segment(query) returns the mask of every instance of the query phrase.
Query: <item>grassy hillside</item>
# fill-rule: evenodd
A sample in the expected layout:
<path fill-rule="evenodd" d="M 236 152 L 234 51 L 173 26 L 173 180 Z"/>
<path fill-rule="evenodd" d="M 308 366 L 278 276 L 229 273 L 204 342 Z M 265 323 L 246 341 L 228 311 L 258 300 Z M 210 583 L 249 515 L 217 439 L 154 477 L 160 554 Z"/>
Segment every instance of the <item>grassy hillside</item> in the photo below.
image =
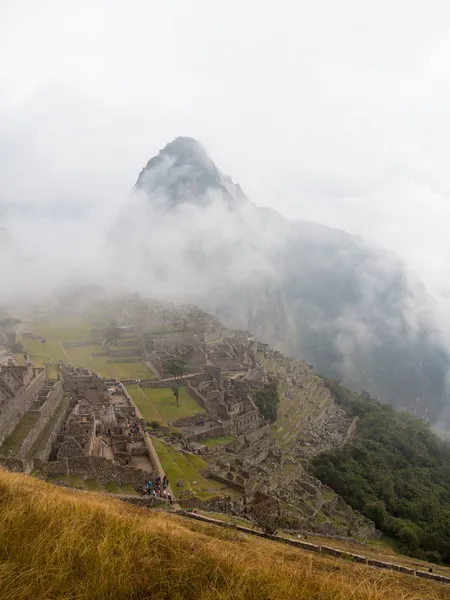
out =
<path fill-rule="evenodd" d="M 122 600 L 163 599 L 222 600 L 226 598 L 253 600 L 283 599 L 324 600 L 429 600 L 448 597 L 448 589 L 440 585 L 307 553 L 272 542 L 248 537 L 241 533 L 190 521 L 163 513 L 152 513 L 94 494 L 63 489 L 23 475 L 0 472 L 0 597 L 4 600 L 68 599 L 75 600 Z"/>
<path fill-rule="evenodd" d="M 405 553 L 424 559 L 450 564 L 450 444 L 437 437 L 425 423 L 406 413 L 396 412 L 389 406 L 372 399 L 367 393 L 356 394 L 330 380 L 328 384 L 337 401 L 350 415 L 359 417 L 356 434 L 350 442 L 340 449 L 323 453 L 313 459 L 314 474 L 337 492 L 354 508 L 360 511 L 373 520 L 378 528 L 397 541 L 399 549 Z"/>

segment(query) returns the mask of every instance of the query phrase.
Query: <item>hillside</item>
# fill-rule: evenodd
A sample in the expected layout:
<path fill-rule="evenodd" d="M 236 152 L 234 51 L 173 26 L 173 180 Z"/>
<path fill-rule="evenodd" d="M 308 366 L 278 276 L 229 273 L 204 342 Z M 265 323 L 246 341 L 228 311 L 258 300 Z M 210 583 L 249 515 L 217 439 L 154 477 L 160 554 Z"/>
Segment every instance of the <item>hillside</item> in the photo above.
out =
<path fill-rule="evenodd" d="M 176 138 L 147 163 L 139 175 L 132 198 L 125 207 L 111 239 L 111 244 L 116 244 L 116 265 L 131 287 L 138 276 L 140 286 L 153 296 L 195 303 L 218 317 L 229 327 L 251 330 L 257 338 L 286 353 L 305 360 L 326 376 L 336 378 L 355 390 L 367 389 L 371 394 L 398 408 L 405 409 L 420 417 L 436 420 L 441 416 L 445 402 L 445 376 L 450 363 L 433 319 L 433 306 L 422 285 L 414 279 L 397 257 L 345 232 L 307 222 L 290 222 L 275 211 L 259 208 L 247 199 L 241 188 L 219 170 L 200 143 L 190 138 Z M 120 243 L 125 236 L 128 244 Z"/>
<path fill-rule="evenodd" d="M 2 599 L 29 600 L 38 598 L 82 600 L 186 599 L 205 600 L 230 598 L 252 600 L 277 598 L 319 600 L 433 600 L 449 597 L 445 586 L 418 580 L 406 575 L 395 574 L 316 555 L 228 530 L 189 521 L 163 513 L 150 513 L 94 493 L 81 493 L 55 487 L 31 477 L 0 471 L 0 595 Z"/>
<path fill-rule="evenodd" d="M 402 413 L 363 394 L 354 393 L 318 375 L 308 363 L 291 358 L 256 340 L 250 332 L 231 330 L 194 305 L 178 306 L 139 297 L 102 297 L 98 289 L 89 309 L 73 293 L 71 306 L 64 297 L 31 314 L 17 325 L 18 340 L 25 352 L 14 357 L 19 363 L 0 367 L 0 462 L 7 467 L 80 488 L 142 495 L 142 486 L 160 470 L 174 483 L 173 497 L 181 507 L 215 512 L 246 521 L 249 525 L 369 546 L 386 544 L 396 550 L 428 561 L 449 564 L 448 504 L 450 499 L 449 446 L 434 435 L 428 425 L 407 413 Z M 185 367 L 177 405 L 167 364 L 180 359 Z M 381 531 L 391 538 L 380 541 Z"/>
<path fill-rule="evenodd" d="M 351 418 L 358 418 L 353 438 L 343 447 L 322 453 L 313 458 L 314 474 L 343 497 L 350 505 L 374 521 L 378 528 L 396 540 L 401 550 L 408 554 L 431 560 L 450 562 L 450 550 L 449 508 L 450 500 L 450 444 L 441 440 L 422 422 L 405 413 L 397 413 L 388 406 L 381 404 L 367 395 L 361 396 L 353 393 L 334 382 L 327 382 L 337 402 Z"/>

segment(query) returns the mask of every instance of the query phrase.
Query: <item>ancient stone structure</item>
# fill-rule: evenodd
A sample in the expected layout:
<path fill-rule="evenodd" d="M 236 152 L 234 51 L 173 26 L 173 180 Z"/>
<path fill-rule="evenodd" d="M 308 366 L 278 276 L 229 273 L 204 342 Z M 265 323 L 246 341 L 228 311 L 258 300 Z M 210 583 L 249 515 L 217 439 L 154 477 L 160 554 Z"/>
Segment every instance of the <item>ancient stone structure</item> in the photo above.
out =
<path fill-rule="evenodd" d="M 64 387 L 66 391 L 77 395 L 83 394 L 86 390 L 90 390 L 94 389 L 100 392 L 105 390 L 106 388 L 104 381 L 99 375 L 84 368 L 78 368 L 70 365 L 66 365 L 61 361 L 59 361 L 59 371 L 64 382 Z"/>
<path fill-rule="evenodd" d="M 236 498 L 217 498 L 222 510 L 242 515 L 271 510 L 275 505 L 285 526 L 298 530 L 309 530 L 328 535 L 360 535 L 376 538 L 374 524 L 354 512 L 343 500 L 307 473 L 309 457 L 324 449 L 342 446 L 352 437 L 357 424 L 336 405 L 328 389 L 307 363 L 288 358 L 255 339 L 250 332 L 228 330 L 212 317 L 192 306 L 177 307 L 132 296 L 110 304 L 109 309 L 114 316 L 119 334 L 113 344 L 104 342 L 100 355 L 124 361 L 139 359 L 150 362 L 158 372 L 156 378 L 128 382 L 151 387 L 172 387 L 174 383 L 169 374 L 164 372 L 164 362 L 170 358 L 183 358 L 188 367 L 183 383 L 197 400 L 204 413 L 173 421 L 156 432 L 181 451 L 203 455 L 208 465 L 201 474 L 225 484 L 239 493 Z M 44 373 L 28 364 L 21 367 L 13 363 L 10 353 L 0 367 L 0 443 L 7 438 L 25 415 L 32 416 L 33 425 L 16 450 L 1 458 L 2 450 L 0 445 L 0 462 L 14 470 L 37 471 L 49 478 L 76 476 L 103 484 L 132 485 L 137 489 L 163 471 L 149 437 L 142 434 L 143 422 L 126 389 L 127 381 L 107 380 L 85 369 L 59 363 L 59 381 L 46 381 Z M 266 423 L 254 400 L 261 400 L 258 391 L 277 383 L 280 400 L 277 423 Z M 200 502 L 193 494 L 185 493 L 185 501 Z M 129 427 L 135 423 L 141 426 L 131 437 Z"/>
<path fill-rule="evenodd" d="M 15 364 L 9 365 L 0 365 L 0 446 L 14 429 L 25 414 L 32 406 L 33 402 L 37 401 L 39 395 L 45 384 L 44 370 L 36 368 L 29 364 L 22 366 Z"/>

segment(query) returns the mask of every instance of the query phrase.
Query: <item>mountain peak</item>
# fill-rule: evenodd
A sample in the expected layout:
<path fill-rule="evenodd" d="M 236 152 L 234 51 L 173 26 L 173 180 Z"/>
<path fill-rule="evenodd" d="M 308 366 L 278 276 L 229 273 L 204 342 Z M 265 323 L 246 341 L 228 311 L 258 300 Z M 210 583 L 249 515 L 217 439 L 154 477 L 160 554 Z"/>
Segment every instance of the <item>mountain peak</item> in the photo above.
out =
<path fill-rule="evenodd" d="M 192 137 L 177 137 L 166 145 L 155 157 L 151 158 L 139 174 L 135 188 L 144 191 L 149 198 L 165 196 L 172 207 L 186 202 L 204 205 L 210 203 L 210 192 L 219 193 L 229 206 L 246 200 L 245 196 L 240 187 L 232 182 L 230 177 L 223 175 L 208 154 L 202 144 Z"/>

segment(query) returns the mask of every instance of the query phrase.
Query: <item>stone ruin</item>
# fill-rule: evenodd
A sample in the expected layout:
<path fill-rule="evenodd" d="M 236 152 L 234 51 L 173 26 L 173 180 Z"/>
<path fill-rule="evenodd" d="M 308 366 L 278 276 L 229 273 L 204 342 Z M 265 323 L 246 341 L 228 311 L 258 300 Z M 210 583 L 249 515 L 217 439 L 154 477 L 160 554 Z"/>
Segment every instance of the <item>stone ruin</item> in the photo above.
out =
<path fill-rule="evenodd" d="M 45 380 L 44 370 L 30 366 L 0 366 L 0 464 L 10 469 L 28 472 L 35 471 L 46 477 L 55 478 L 75 475 L 84 479 L 95 480 L 102 484 L 114 483 L 119 486 L 130 485 L 140 491 L 147 481 L 155 478 L 157 469 L 144 435 L 128 436 L 129 425 L 138 422 L 135 407 L 124 388 L 113 381 L 107 381 L 85 369 L 71 367 L 60 362 L 59 367 L 60 380 Z M 16 443 L 13 451 L 1 452 L 10 446 L 10 436 L 16 434 L 22 418 L 32 419 L 33 425 L 22 440 Z"/>
<path fill-rule="evenodd" d="M 42 447 L 41 454 L 45 455 L 48 450 L 47 441 L 52 435 L 64 413 L 65 406 L 63 388 L 59 381 L 46 379 L 43 369 L 37 368 L 29 364 L 23 365 L 0 365 L 0 455 L 14 456 L 18 458 L 31 458 L 37 449 Z M 27 423 L 32 423 L 33 427 L 27 427 Z M 38 441 L 44 442 L 38 445 Z"/>
<path fill-rule="evenodd" d="M 315 530 L 324 533 L 342 533 L 342 528 L 348 526 L 354 532 L 373 537 L 373 524 L 354 514 L 348 506 L 305 471 L 299 459 L 321 449 L 323 443 L 342 444 L 351 432 L 351 424 L 336 422 L 340 417 L 334 404 L 326 408 L 318 421 L 304 423 L 304 441 L 297 440 L 288 452 L 274 435 L 274 429 L 265 422 L 255 403 L 255 393 L 265 387 L 273 377 L 260 362 L 260 358 L 273 363 L 282 361 L 286 370 L 283 383 L 287 385 L 287 394 L 300 390 L 303 395 L 296 412 L 321 393 L 321 399 L 330 400 L 307 364 L 287 358 L 254 339 L 250 332 L 228 330 L 195 307 L 174 307 L 130 298 L 124 313 L 117 306 L 117 318 L 126 348 L 130 338 L 136 339 L 144 360 L 148 360 L 160 371 L 161 379 L 149 380 L 140 385 L 171 387 L 172 383 L 164 380 L 164 361 L 168 358 L 184 357 L 190 366 L 184 382 L 205 410 L 205 414 L 171 422 L 183 435 L 182 439 L 170 440 L 183 450 L 200 454 L 209 462 L 203 476 L 213 478 L 240 492 L 240 498 L 216 499 L 231 512 L 243 514 L 276 505 L 281 517 L 294 528 L 306 530 L 315 521 Z M 14 366 L 16 375 L 10 376 L 8 364 L 0 369 L 0 418 L 4 412 L 6 419 L 0 419 L 0 441 L 4 441 L 27 411 L 36 407 L 33 402 L 52 386 L 61 393 L 67 404 L 52 412 L 48 403 L 37 430 L 48 429 L 48 439 L 44 450 L 36 455 L 28 443 L 17 453 L 15 466 L 23 470 L 36 470 L 48 477 L 74 475 L 104 483 L 129 484 L 139 489 L 158 472 L 158 463 L 145 436 L 135 436 L 131 441 L 127 434 L 129 424 L 138 421 L 135 407 L 124 387 L 118 389 L 116 381 L 106 380 L 86 369 L 72 367 L 61 362 L 59 368 L 60 382 L 49 382 L 41 371 L 30 366 Z M 224 435 L 234 436 L 231 441 L 211 448 L 202 443 L 207 439 Z M 5 386 L 9 389 L 8 406 L 4 410 Z M 320 512 L 326 519 L 318 527 L 316 517 Z"/>

